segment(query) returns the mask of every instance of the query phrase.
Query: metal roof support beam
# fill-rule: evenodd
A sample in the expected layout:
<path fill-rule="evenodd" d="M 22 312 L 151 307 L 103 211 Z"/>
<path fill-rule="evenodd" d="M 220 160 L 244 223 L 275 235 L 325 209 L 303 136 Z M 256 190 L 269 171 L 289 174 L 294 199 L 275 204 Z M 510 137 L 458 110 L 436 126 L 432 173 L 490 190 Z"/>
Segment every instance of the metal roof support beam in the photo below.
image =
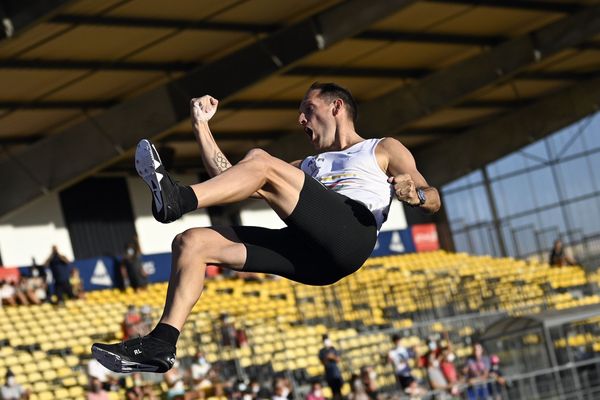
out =
<path fill-rule="evenodd" d="M 354 36 L 358 39 L 398 42 L 416 42 L 442 44 L 482 46 L 494 46 L 506 40 L 506 37 L 474 35 L 468 35 L 445 33 L 423 32 L 390 31 L 388 30 L 369 30 Z"/>
<path fill-rule="evenodd" d="M 423 68 L 412 68 L 408 69 L 398 68 L 374 68 L 352 67 L 306 66 L 300 66 L 289 69 L 283 75 L 296 76 L 316 76 L 323 75 L 353 77 L 404 79 L 420 79 L 436 71 Z M 524 71 L 516 75 L 517 78 L 531 80 L 577 80 L 588 79 L 592 77 L 593 73 L 587 72 L 557 71 Z"/>
<path fill-rule="evenodd" d="M 18 34 L 30 26 L 48 18 L 52 14 L 56 13 L 64 6 L 74 0 L 57 0 L 53 1 L 41 0 L 5 0 L 0 3 L 0 43 L 4 40 L 8 39 Z"/>
<path fill-rule="evenodd" d="M 359 130 L 369 136 L 374 137 L 397 134 L 403 127 L 440 109 L 458 102 L 467 96 L 492 84 L 504 81 L 529 66 L 558 52 L 576 45 L 600 32 L 600 6 L 596 5 L 552 23 L 535 31 L 505 42 L 488 51 L 439 71 L 361 106 L 362 117 L 359 121 Z"/>
<path fill-rule="evenodd" d="M 196 63 L 168 62 L 169 63 L 151 62 L 113 61 L 79 60 L 61 60 L 39 59 L 8 59 L 6 60 L 0 60 L 0 69 L 12 69 L 51 70 L 101 70 L 145 72 L 187 72 L 200 66 Z"/>
<path fill-rule="evenodd" d="M 85 177 L 121 158 L 143 137 L 156 137 L 189 117 L 189 97 L 209 93 L 223 100 L 243 89 L 269 76 L 282 71 L 307 56 L 346 38 L 354 36 L 374 23 L 412 4 L 416 0 L 371 0 L 368 7 L 364 7 L 364 0 L 351 0 L 340 3 L 276 32 L 222 58 L 195 70 L 180 78 L 124 102 L 97 116 L 45 138 L 0 163 L 0 185 L 11 189 L 0 200 L 0 217 L 49 191 L 58 189 Z"/>
<path fill-rule="evenodd" d="M 185 62 L 143 62 L 121 61 L 72 60 L 26 59 L 10 59 L 8 60 L 0 60 L 0 69 L 61 70 L 96 70 L 144 72 L 188 72 L 195 68 L 199 68 L 200 64 Z M 282 75 L 293 76 L 312 76 L 325 75 L 351 77 L 406 79 L 420 79 L 434 72 L 434 70 L 423 68 L 386 68 L 352 67 L 333 67 L 332 66 L 298 66 L 285 71 Z M 521 79 L 534 80 L 578 80 L 592 78 L 593 72 L 553 71 L 523 71 L 516 76 Z M 587 45 L 582 43 L 578 48 Z"/>
<path fill-rule="evenodd" d="M 37 101 L 6 101 L 0 100 L 0 109 L 25 109 L 29 110 L 76 109 L 82 110 L 95 109 L 106 109 L 118 104 L 118 100 L 89 100 L 47 101 L 43 100 Z M 299 108 L 299 101 L 269 100 L 245 100 L 241 101 L 228 102 L 222 109 L 227 110 L 273 110 L 294 111 Z M 459 108 L 514 108 L 523 105 L 528 100 L 475 100 L 473 101 L 466 101 L 455 106 Z"/>
<path fill-rule="evenodd" d="M 442 185 L 460 177 L 497 159 L 563 128 L 583 118 L 600 110 L 600 77 L 564 89 L 535 103 L 454 136 L 417 152 L 415 155 L 421 171 L 433 185 Z M 458 151 L 462 156 L 457 157 Z"/>
<path fill-rule="evenodd" d="M 583 7 L 579 4 L 544 1 L 535 1 L 513 0 L 442 0 L 426 0 L 430 2 L 453 4 L 461 4 L 473 6 L 478 6 L 500 8 L 515 9 L 535 11 L 555 12 L 562 13 L 571 13 L 579 10 Z"/>
<path fill-rule="evenodd" d="M 50 22 L 58 24 L 89 25 L 121 27 L 130 27 L 160 29 L 178 29 L 219 31 L 238 32 L 244 32 L 256 34 L 265 33 L 271 33 L 282 27 L 275 25 L 237 23 L 203 21 L 176 19 L 151 18 L 143 17 L 107 16 L 94 15 L 62 14 L 52 18 Z"/>

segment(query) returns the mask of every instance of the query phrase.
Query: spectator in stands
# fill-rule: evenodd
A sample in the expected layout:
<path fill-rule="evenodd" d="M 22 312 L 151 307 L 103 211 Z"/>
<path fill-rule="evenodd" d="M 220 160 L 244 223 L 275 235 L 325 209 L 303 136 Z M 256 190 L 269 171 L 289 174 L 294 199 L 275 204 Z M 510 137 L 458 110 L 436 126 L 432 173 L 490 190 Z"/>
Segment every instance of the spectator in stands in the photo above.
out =
<path fill-rule="evenodd" d="M 191 377 L 193 384 L 194 389 L 197 390 L 202 388 L 203 384 L 205 385 L 207 375 L 211 368 L 211 364 L 207 361 L 202 351 L 198 350 L 195 355 L 192 363 L 190 367 L 190 371 Z"/>
<path fill-rule="evenodd" d="M 292 399 L 294 398 L 294 387 L 292 381 L 285 374 L 281 373 L 280 373 L 275 376 L 275 385 L 282 384 L 285 388 L 285 393 L 287 393 L 287 398 L 291 400 Z"/>
<path fill-rule="evenodd" d="M 139 324 L 138 331 L 141 336 L 147 335 L 150 331 L 153 324 L 152 311 L 151 306 L 145 305 L 140 308 L 140 312 L 141 320 Z"/>
<path fill-rule="evenodd" d="M 147 276 L 143 268 L 142 254 L 137 235 L 135 235 L 125 248 L 125 254 L 123 255 L 122 262 L 129 281 L 130 286 L 136 291 L 147 288 L 148 283 Z"/>
<path fill-rule="evenodd" d="M 184 379 L 185 381 L 185 376 L 184 371 L 180 369 L 180 364 L 178 360 L 176 360 L 172 368 L 164 374 L 164 381 L 167 385 L 168 389 L 166 395 L 167 400 L 178 399 L 186 399 L 191 398 L 191 394 L 186 394 Z"/>
<path fill-rule="evenodd" d="M 290 400 L 292 392 L 290 382 L 285 379 L 278 378 L 274 382 L 273 389 L 273 393 L 272 400 Z"/>
<path fill-rule="evenodd" d="M 93 358 L 88 362 L 87 369 L 88 379 L 91 385 L 92 379 L 97 379 L 101 384 L 103 388 L 108 390 L 110 386 L 109 379 L 112 373 L 108 369 L 103 366 L 96 360 Z"/>
<path fill-rule="evenodd" d="M 24 305 L 33 304 L 41 304 L 41 301 L 37 297 L 32 287 L 30 282 L 30 278 L 25 277 L 21 275 L 15 287 L 20 299 L 20 303 Z"/>
<path fill-rule="evenodd" d="M 377 382 L 377 374 L 373 366 L 368 365 L 361 367 L 360 372 L 360 378 L 366 393 L 370 400 L 376 400 L 379 396 L 379 392 Z"/>
<path fill-rule="evenodd" d="M 326 381 L 332 392 L 334 399 L 342 399 L 341 390 L 344 383 L 339 366 L 340 358 L 339 352 L 335 348 L 331 340 L 327 334 L 322 336 L 323 342 L 323 346 L 319 352 L 319 359 L 324 367 Z"/>
<path fill-rule="evenodd" d="M 224 313 L 220 315 L 220 326 L 221 340 L 221 344 L 226 347 L 231 347 L 235 346 L 235 340 L 236 332 L 235 327 L 233 323 L 233 320 L 228 314 Z"/>
<path fill-rule="evenodd" d="M 271 393 L 269 392 L 268 388 L 262 385 L 258 379 L 254 378 L 250 380 L 247 392 L 250 396 L 251 400 L 263 399 L 267 399 L 271 397 Z"/>
<path fill-rule="evenodd" d="M 459 381 L 459 378 L 455 363 L 454 362 L 456 357 L 452 349 L 451 341 L 447 340 L 447 346 L 443 347 L 442 349 L 440 361 L 440 368 L 447 382 L 450 387 L 450 391 L 453 396 L 457 396 L 459 393 L 458 385 Z"/>
<path fill-rule="evenodd" d="M 402 341 L 400 336 L 395 333 L 392 337 L 392 342 L 394 343 L 394 347 L 388 354 L 388 360 L 393 366 L 396 379 L 400 389 L 406 393 L 413 394 L 419 391 L 419 386 L 415 378 L 413 377 L 409 361 L 416 358 L 416 354 L 413 349 L 408 349 L 402 345 Z"/>
<path fill-rule="evenodd" d="M 496 355 L 492 355 L 490 358 L 491 365 L 489 374 L 490 378 L 496 380 L 489 385 L 489 390 L 492 395 L 494 399 L 502 399 L 502 390 L 505 385 L 506 387 L 506 381 L 500 368 L 500 358 Z"/>
<path fill-rule="evenodd" d="M 221 338 L 223 346 L 240 348 L 247 346 L 248 342 L 247 340 L 247 336 L 244 329 L 240 328 L 236 328 L 234 318 L 225 313 L 220 315 L 221 325 L 220 332 L 221 330 Z"/>
<path fill-rule="evenodd" d="M 122 328 L 124 340 L 140 336 L 140 328 L 143 323 L 142 318 L 140 314 L 134 305 L 129 305 L 122 324 Z"/>
<path fill-rule="evenodd" d="M 560 239 L 556 239 L 554 243 L 549 259 L 549 264 L 552 266 L 556 266 L 575 265 L 576 261 L 569 255 L 566 252 Z"/>
<path fill-rule="evenodd" d="M 367 395 L 366 390 L 360 376 L 356 374 L 352 374 L 350 381 L 350 393 L 348 397 L 349 400 L 369 400 L 369 396 Z"/>
<path fill-rule="evenodd" d="M 54 291 L 57 297 L 57 304 L 64 302 L 64 297 L 65 293 L 69 298 L 75 298 L 70 281 L 70 261 L 63 255 L 59 252 L 57 246 L 54 245 L 48 258 L 44 264 L 51 270 L 54 281 Z"/>
<path fill-rule="evenodd" d="M 470 400 L 488 399 L 489 395 L 487 380 L 488 380 L 491 366 L 490 358 L 484 354 L 483 346 L 478 342 L 474 342 L 472 346 L 472 353 L 469 357 L 466 365 L 463 371 L 469 385 L 467 389 L 467 398 Z"/>
<path fill-rule="evenodd" d="M 314 381 L 313 383 L 312 381 L 310 392 L 306 395 L 306 400 L 325 400 L 325 398 L 323 394 L 322 385 L 320 381 Z"/>
<path fill-rule="evenodd" d="M 27 278 L 20 276 L 17 280 L 11 281 L 11 285 L 15 288 L 15 296 L 17 300 L 18 304 L 24 305 L 28 305 L 31 303 L 30 298 L 30 293 L 27 286 Z"/>
<path fill-rule="evenodd" d="M 20 385 L 16 381 L 14 373 L 9 369 L 8 369 L 5 375 L 5 381 L 4 385 L 0 389 L 1 398 L 4 400 L 20 400 L 29 398 L 29 391 L 25 389 Z"/>
<path fill-rule="evenodd" d="M 451 389 L 451 386 L 446 379 L 440 366 L 442 354 L 435 351 L 429 351 L 427 355 L 427 366 L 426 364 L 428 381 L 432 390 L 436 391 L 435 399 L 440 400 L 446 400 L 450 398 L 449 393 Z"/>
<path fill-rule="evenodd" d="M 109 400 L 108 392 L 105 391 L 102 384 L 98 378 L 92 377 L 90 382 L 90 386 L 89 390 L 87 394 L 87 400 Z"/>
<path fill-rule="evenodd" d="M 16 290 L 14 286 L 11 282 L 4 280 L 0 280 L 0 300 L 3 305 L 7 305 L 16 306 L 17 304 L 16 294 Z"/>
<path fill-rule="evenodd" d="M 31 285 L 35 292 L 37 298 L 42 302 L 50 301 L 50 295 L 48 282 L 50 275 L 48 274 L 46 266 L 37 264 L 36 259 L 32 257 L 31 274 Z"/>
<path fill-rule="evenodd" d="M 132 386 L 126 390 L 126 400 L 156 400 L 158 399 L 155 395 L 152 389 L 151 385 L 145 385 L 143 381 L 142 377 L 140 373 L 133 373 L 132 376 L 133 386 Z"/>
<path fill-rule="evenodd" d="M 83 285 L 79 271 L 77 268 L 74 268 L 71 270 L 70 281 L 75 297 L 79 299 L 83 299 L 85 296 Z"/>
<path fill-rule="evenodd" d="M 42 266 L 37 265 L 35 259 L 33 259 L 33 263 L 31 269 L 31 277 L 29 277 L 27 283 L 28 289 L 32 291 L 35 298 L 39 303 L 45 302 L 49 298 L 48 290 L 48 286 L 46 281 L 47 277 L 45 270 Z"/>

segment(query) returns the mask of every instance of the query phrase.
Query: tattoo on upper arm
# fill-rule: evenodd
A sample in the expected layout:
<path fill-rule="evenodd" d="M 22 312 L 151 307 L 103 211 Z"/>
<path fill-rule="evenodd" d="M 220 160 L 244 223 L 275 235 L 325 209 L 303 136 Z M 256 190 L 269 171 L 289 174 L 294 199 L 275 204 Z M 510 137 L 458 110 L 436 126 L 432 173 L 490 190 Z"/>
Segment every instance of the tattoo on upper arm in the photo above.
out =
<path fill-rule="evenodd" d="M 226 170 L 231 167 L 231 165 L 227 159 L 222 153 L 217 151 L 213 156 L 213 160 L 215 167 L 219 170 L 217 171 L 222 172 Z"/>

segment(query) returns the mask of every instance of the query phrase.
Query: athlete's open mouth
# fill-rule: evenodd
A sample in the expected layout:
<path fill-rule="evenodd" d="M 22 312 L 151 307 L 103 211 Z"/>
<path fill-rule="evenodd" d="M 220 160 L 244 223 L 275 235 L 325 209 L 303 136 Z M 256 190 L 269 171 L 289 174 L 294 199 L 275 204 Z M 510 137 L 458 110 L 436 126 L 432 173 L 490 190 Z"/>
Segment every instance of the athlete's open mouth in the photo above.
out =
<path fill-rule="evenodd" d="M 312 136 L 313 132 L 312 129 L 306 126 L 304 128 L 305 133 L 311 138 L 312 141 Z"/>

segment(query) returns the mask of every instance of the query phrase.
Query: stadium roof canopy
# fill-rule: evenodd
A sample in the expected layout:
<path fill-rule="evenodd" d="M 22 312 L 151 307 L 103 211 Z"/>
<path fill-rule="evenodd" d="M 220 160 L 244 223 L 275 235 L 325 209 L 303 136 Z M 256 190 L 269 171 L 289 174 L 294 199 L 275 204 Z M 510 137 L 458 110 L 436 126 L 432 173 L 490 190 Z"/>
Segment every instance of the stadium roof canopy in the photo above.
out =
<path fill-rule="evenodd" d="M 132 151 L 139 138 L 148 137 L 174 150 L 174 170 L 200 172 L 201 165 L 189 122 L 189 98 L 209 93 L 221 100 L 220 109 L 211 126 L 221 147 L 235 161 L 252 147 L 261 146 L 290 161 L 311 153 L 308 141 L 297 125 L 298 104 L 307 87 L 314 81 L 334 81 L 349 87 L 360 102 L 359 131 L 364 136 L 395 136 L 413 150 L 426 177 L 437 186 L 593 113 L 600 103 L 600 8 L 598 1 L 506 0 L 347 0 L 78 0 L 4 0 L 0 2 L 3 33 L 0 48 L 0 185 L 5 190 L 0 202 L 0 217 L 49 191 L 61 189 L 97 172 L 132 172 Z"/>

